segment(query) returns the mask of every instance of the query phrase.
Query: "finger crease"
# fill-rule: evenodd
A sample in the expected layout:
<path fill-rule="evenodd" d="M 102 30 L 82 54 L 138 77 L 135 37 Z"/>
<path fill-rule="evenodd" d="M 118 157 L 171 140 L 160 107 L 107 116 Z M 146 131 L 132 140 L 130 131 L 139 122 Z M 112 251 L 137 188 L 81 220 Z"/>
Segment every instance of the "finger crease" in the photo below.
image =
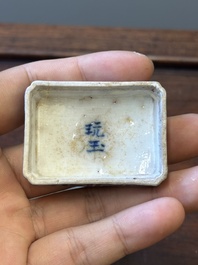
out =
<path fill-rule="evenodd" d="M 80 75 L 81 80 L 86 81 L 87 81 L 87 79 L 82 67 L 80 66 L 78 58 L 76 58 L 76 64 L 78 71 Z"/>
<path fill-rule="evenodd" d="M 72 229 L 68 229 L 67 233 L 68 239 L 69 254 L 71 259 L 73 263 L 73 264 L 78 265 L 90 265 L 92 264 L 89 260 L 86 248 L 79 238 L 76 236 Z"/>
<path fill-rule="evenodd" d="M 105 207 L 104 206 L 98 189 L 87 189 L 85 193 L 85 203 L 87 218 L 90 223 L 103 219 L 106 217 Z"/>
<path fill-rule="evenodd" d="M 31 72 L 30 67 L 27 66 L 29 65 L 23 65 L 20 67 L 23 67 L 25 73 L 28 80 L 29 85 L 30 84 L 35 80 L 37 79 L 36 76 L 33 76 L 32 71 Z"/>
<path fill-rule="evenodd" d="M 115 231 L 116 236 L 121 244 L 121 249 L 123 253 L 123 257 L 128 255 L 129 253 L 130 255 L 130 252 L 127 246 L 126 237 L 123 231 L 123 230 L 120 225 L 115 216 L 112 220 L 113 226 L 113 227 Z"/>
<path fill-rule="evenodd" d="M 42 237 L 47 235 L 48 234 L 47 229 L 45 224 L 45 220 L 43 211 L 42 207 L 38 207 L 33 201 L 31 201 L 31 205 L 32 221 L 36 237 L 36 239 L 38 239 Z"/>

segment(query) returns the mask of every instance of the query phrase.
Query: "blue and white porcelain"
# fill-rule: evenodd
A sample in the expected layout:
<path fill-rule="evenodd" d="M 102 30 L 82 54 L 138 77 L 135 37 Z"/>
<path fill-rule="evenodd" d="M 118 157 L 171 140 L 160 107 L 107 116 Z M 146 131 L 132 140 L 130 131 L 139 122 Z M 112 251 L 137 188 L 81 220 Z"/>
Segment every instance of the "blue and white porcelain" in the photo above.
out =
<path fill-rule="evenodd" d="M 132 184 L 141 185 L 158 185 L 166 178 L 167 172 L 166 129 L 166 92 L 158 82 L 75 82 L 35 81 L 27 88 L 25 96 L 25 131 L 24 154 L 24 175 L 32 184 L 68 184 L 81 185 L 96 184 L 111 185 L 115 184 L 124 185 Z"/>

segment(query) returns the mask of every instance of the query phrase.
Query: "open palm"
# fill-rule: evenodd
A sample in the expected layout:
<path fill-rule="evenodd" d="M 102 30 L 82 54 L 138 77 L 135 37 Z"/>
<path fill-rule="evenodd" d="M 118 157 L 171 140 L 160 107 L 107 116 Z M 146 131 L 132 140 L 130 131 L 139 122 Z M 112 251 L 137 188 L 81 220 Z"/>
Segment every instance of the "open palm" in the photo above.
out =
<path fill-rule="evenodd" d="M 1 149 L 0 156 L 0 256 L 1 264 L 8 265 L 36 265 L 91 264 L 98 265 L 110 264 L 128 254 L 154 244 L 177 229 L 184 220 L 184 210 L 197 210 L 198 204 L 196 200 L 198 184 L 197 167 L 180 171 L 170 172 L 168 179 L 158 187 L 106 187 L 88 188 L 65 191 L 66 186 L 34 186 L 28 183 L 22 173 L 23 145 Z M 20 126 L 23 122 L 23 100 L 25 88 L 34 80 L 83 80 L 122 81 L 147 80 L 152 76 L 153 66 L 147 57 L 135 53 L 114 51 L 115 52 L 103 52 L 71 58 L 36 62 L 6 70 L 0 73 L 0 134 L 6 133 Z M 178 162 L 198 155 L 198 141 L 196 135 L 198 128 L 198 115 L 184 115 L 176 117 L 169 118 L 168 125 L 168 154 L 170 163 Z"/>

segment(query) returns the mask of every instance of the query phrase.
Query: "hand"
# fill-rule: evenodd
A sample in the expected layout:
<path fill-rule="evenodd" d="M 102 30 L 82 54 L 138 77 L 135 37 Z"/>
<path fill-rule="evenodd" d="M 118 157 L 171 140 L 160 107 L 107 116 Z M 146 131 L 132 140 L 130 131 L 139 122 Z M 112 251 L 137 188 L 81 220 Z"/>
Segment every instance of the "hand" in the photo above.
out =
<path fill-rule="evenodd" d="M 171 172 L 167 180 L 158 187 L 102 187 L 65 191 L 43 197 L 37 197 L 65 189 L 65 186 L 33 186 L 22 176 L 22 167 L 23 145 L 2 149 L 0 155 L 0 256 L 1 264 L 23 265 L 88 264 L 101 265 L 110 264 L 128 254 L 154 244 L 176 230 L 184 220 L 184 210 L 182 203 L 187 210 L 196 210 L 198 205 L 196 199 L 198 184 L 197 167 L 180 171 Z M 92 54 L 73 58 L 36 62 L 13 68 L 0 73 L 0 134 L 6 133 L 23 124 L 23 100 L 25 88 L 34 80 L 91 80 L 117 81 L 148 80 L 152 74 L 153 66 L 149 59 L 142 55 L 130 52 L 121 52 L 116 51 Z M 181 161 L 198 155 L 198 141 L 196 136 L 198 129 L 198 115 L 185 115 L 171 118 L 168 122 L 168 140 L 169 144 L 168 151 L 170 163 Z"/>

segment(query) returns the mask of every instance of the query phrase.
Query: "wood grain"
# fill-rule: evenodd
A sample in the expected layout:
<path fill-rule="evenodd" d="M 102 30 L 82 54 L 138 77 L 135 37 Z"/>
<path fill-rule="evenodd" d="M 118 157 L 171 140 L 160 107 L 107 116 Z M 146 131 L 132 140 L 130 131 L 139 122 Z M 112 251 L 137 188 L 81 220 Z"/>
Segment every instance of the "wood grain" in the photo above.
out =
<path fill-rule="evenodd" d="M 155 30 L 151 31 L 147 30 L 139 30 L 123 28 L 112 28 L 78 27 L 35 25 L 0 24 L 0 56 L 5 57 L 16 56 L 18 57 L 49 58 L 75 56 L 76 55 L 105 50 L 130 50 L 144 53 L 151 57 L 156 62 L 161 63 L 192 64 L 198 65 L 198 32 L 192 31 L 175 31 L 165 30 L 167 31 Z"/>
<path fill-rule="evenodd" d="M 82 27 L 51 26 L 39 25 L 14 25 L 0 24 L 0 70 L 34 60 L 38 60 L 46 58 L 66 57 L 81 54 L 105 50 L 133 50 L 144 53 L 154 60 L 156 69 L 152 79 L 160 82 L 166 88 L 168 97 L 167 102 L 168 115 L 176 115 L 193 112 L 198 114 L 198 32 L 187 31 L 140 30 L 121 28 L 104 28 Z M 174 265 L 197 265 L 198 255 L 198 213 L 188 214 L 183 226 L 175 233 L 156 245 L 128 256 L 115 264 L 118 265 L 130 264 L 137 265 L 152 265 L 156 264 L 165 265 L 169 264 Z M 15 131 L 0 137 L 0 144 L 4 147 L 23 142 L 23 126 Z M 188 161 L 176 166 L 179 168 L 197 165 L 198 162 L 196 158 L 192 161 Z"/>

